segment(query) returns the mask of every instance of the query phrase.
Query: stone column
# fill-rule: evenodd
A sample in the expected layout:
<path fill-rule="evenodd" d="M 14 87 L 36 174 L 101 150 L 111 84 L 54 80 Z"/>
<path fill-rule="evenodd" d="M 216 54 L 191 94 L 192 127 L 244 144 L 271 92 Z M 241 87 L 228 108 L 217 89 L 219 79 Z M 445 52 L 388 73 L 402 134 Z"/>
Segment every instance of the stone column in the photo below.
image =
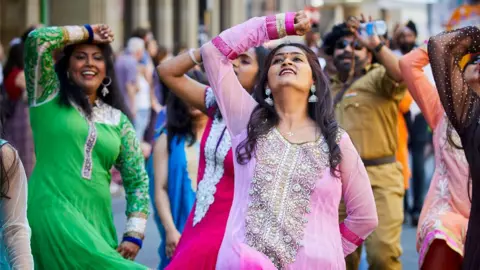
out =
<path fill-rule="evenodd" d="M 50 25 L 80 25 L 90 23 L 90 2 L 95 0 L 84 1 L 68 0 L 50 0 Z"/>
<path fill-rule="evenodd" d="M 134 29 L 138 27 L 144 27 L 149 28 L 150 26 L 149 20 L 148 5 L 148 0 L 133 0 L 133 6 L 132 10 L 133 14 L 133 29 Z M 95 1 L 97 0 L 92 0 Z"/>
<path fill-rule="evenodd" d="M 244 0 L 229 0 L 230 2 L 230 10 L 229 15 L 230 18 L 229 27 L 236 25 L 245 21 L 249 18 L 246 17 L 246 1 Z"/>
<path fill-rule="evenodd" d="M 26 0 L 25 7 L 26 5 L 26 10 L 25 15 L 26 13 L 26 19 L 25 23 L 27 27 L 31 25 L 39 24 L 40 20 L 40 0 Z"/>
<path fill-rule="evenodd" d="M 173 34 L 174 29 L 173 26 L 174 23 L 173 18 L 174 11 L 173 10 L 173 0 L 156 0 L 156 11 L 155 13 L 157 17 L 157 33 L 153 33 L 158 40 L 160 44 L 164 46 L 169 50 L 173 50 L 174 45 Z"/>
<path fill-rule="evenodd" d="M 123 11 L 124 6 L 123 5 L 123 1 L 113 0 L 90 0 L 97 2 L 103 2 L 100 7 L 101 12 L 100 14 L 96 14 L 97 18 L 91 20 L 96 20 L 100 23 L 108 24 L 112 29 L 115 35 L 115 40 L 112 44 L 113 49 L 116 51 L 123 49 L 124 32 Z"/>
<path fill-rule="evenodd" d="M 209 26 L 211 38 L 219 34 L 221 29 L 220 28 L 220 15 L 222 11 L 220 9 L 220 1 L 222 0 L 208 0 L 207 6 L 207 10 L 208 10 L 210 15 L 209 18 Z"/>
<path fill-rule="evenodd" d="M 188 47 L 192 47 L 194 48 L 198 47 L 198 28 L 199 24 L 198 11 L 198 0 L 182 0 L 182 15 L 181 24 L 182 22 L 181 29 L 182 33 L 181 35 L 182 39 L 182 43 Z"/>

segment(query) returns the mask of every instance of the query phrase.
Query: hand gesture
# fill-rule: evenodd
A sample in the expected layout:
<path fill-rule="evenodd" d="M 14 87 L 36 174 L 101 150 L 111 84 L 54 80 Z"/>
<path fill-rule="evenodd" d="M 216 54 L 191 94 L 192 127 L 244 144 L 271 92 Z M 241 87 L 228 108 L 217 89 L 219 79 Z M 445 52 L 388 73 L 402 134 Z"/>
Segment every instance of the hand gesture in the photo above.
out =
<path fill-rule="evenodd" d="M 348 18 L 346 23 L 348 28 L 349 28 L 352 33 L 361 44 L 371 50 L 375 49 L 381 42 L 381 41 L 378 35 L 364 36 L 359 33 L 360 25 L 361 24 L 367 22 L 363 14 L 361 14 L 361 18 L 359 21 L 357 18 L 353 17 Z M 371 15 L 368 20 L 368 22 L 369 22 L 373 21 L 371 17 Z"/>
<path fill-rule="evenodd" d="M 181 238 L 181 234 L 176 230 L 171 231 L 173 232 L 167 232 L 166 237 L 166 254 L 167 258 L 171 258 L 173 255 L 180 239 Z"/>
<path fill-rule="evenodd" d="M 295 14 L 294 24 L 294 28 L 297 35 L 302 36 L 309 32 L 311 28 L 310 20 L 304 11 L 300 11 Z"/>
<path fill-rule="evenodd" d="M 125 241 L 123 241 L 119 246 L 117 249 L 117 253 L 118 251 L 121 255 L 123 257 L 126 259 L 131 260 L 133 261 L 136 257 L 140 249 L 140 247 L 136 244 L 131 242 Z"/>
<path fill-rule="evenodd" d="M 93 43 L 101 44 L 113 42 L 114 38 L 114 36 L 113 32 L 109 26 L 104 24 L 96 24 L 91 26 L 94 34 Z"/>

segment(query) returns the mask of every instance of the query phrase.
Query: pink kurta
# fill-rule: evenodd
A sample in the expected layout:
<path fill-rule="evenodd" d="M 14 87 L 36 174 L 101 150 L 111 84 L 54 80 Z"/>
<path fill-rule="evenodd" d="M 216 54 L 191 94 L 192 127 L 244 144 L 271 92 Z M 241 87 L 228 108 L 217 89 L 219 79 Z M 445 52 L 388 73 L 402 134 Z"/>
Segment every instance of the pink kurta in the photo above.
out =
<path fill-rule="evenodd" d="M 404 79 L 412 96 L 420 108 L 428 124 L 434 132 L 433 142 L 434 146 L 436 168 L 421 212 L 417 234 L 417 249 L 420 253 L 419 262 L 420 268 L 433 240 L 438 239 L 444 240 L 452 250 L 463 256 L 465 238 L 471 205 L 468 194 L 469 180 L 468 164 L 462 149 L 457 149 L 450 144 L 447 138 L 447 128 L 449 123 L 439 98 L 438 92 L 425 75 L 422 68 L 429 63 L 428 53 L 422 49 L 416 49 L 401 59 L 400 65 Z M 456 131 L 452 128 L 451 138 L 456 145 L 461 146 L 460 139 Z"/>
<path fill-rule="evenodd" d="M 225 234 L 218 257 L 216 268 L 221 270 L 240 269 L 345 269 L 344 257 L 354 251 L 357 247 L 376 227 L 378 220 L 373 195 L 367 173 L 362 162 L 349 137 L 344 131 L 339 131 L 337 138 L 342 154 L 342 159 L 338 167 L 340 177 L 332 177 L 328 162 L 328 147 L 323 137 L 314 142 L 295 144 L 288 142 L 274 127 L 268 134 L 258 140 L 255 153 L 247 165 L 240 165 L 234 157 L 235 174 L 234 189 L 234 199 L 228 220 Z M 213 40 L 202 47 L 202 57 L 209 81 L 213 89 L 232 140 L 232 149 L 236 149 L 239 144 L 246 138 L 248 121 L 257 103 L 241 86 L 229 61 L 248 48 L 258 46 L 279 34 L 272 32 L 272 23 L 275 25 L 275 16 L 255 18 L 225 31 Z M 343 223 L 339 224 L 338 209 L 342 196 L 347 206 L 348 216 Z"/>
<path fill-rule="evenodd" d="M 209 119 L 202 137 L 198 175 L 199 180 L 195 204 L 186 222 L 181 238 L 170 263 L 165 269 L 170 270 L 207 270 L 214 269 L 217 261 L 217 257 L 224 235 L 227 221 L 233 198 L 233 189 L 234 171 L 230 135 L 225 130 L 226 126 L 223 119 L 219 117 L 214 94 L 209 87 L 205 92 L 205 106 L 208 112 Z"/>

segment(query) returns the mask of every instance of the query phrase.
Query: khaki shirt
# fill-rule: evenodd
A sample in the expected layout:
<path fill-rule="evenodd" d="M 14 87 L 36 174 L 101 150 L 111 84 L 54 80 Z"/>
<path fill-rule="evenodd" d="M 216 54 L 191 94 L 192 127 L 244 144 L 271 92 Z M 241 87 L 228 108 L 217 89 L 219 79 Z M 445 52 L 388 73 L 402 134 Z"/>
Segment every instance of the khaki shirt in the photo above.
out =
<path fill-rule="evenodd" d="M 396 82 L 388 76 L 385 67 L 375 64 L 368 67 L 365 74 L 353 83 L 345 93 L 342 99 L 337 105 L 335 109 L 336 118 L 342 128 L 346 130 L 362 159 L 376 159 L 395 155 L 397 151 L 397 140 L 398 134 L 397 127 L 399 104 L 403 97 L 406 91 L 405 85 Z M 331 86 L 333 97 L 344 88 L 344 84 L 337 77 L 333 77 Z"/>

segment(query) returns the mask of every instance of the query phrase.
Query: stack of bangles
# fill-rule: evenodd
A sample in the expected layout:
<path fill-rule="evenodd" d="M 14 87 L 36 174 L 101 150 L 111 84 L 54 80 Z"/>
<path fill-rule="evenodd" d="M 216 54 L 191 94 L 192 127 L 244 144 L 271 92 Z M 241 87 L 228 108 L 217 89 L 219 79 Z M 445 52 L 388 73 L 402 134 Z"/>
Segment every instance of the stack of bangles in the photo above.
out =
<path fill-rule="evenodd" d="M 129 215 L 126 226 L 125 232 L 123 236 L 122 242 L 125 241 L 133 243 L 137 245 L 141 248 L 143 243 L 144 234 L 146 226 L 147 221 L 147 217 L 145 214 L 141 213 L 133 213 Z"/>
<path fill-rule="evenodd" d="M 286 13 L 271 15 L 266 17 L 266 22 L 267 32 L 270 40 L 282 38 L 288 35 L 296 35 L 295 27 L 294 26 L 296 12 L 288 12 Z"/>

